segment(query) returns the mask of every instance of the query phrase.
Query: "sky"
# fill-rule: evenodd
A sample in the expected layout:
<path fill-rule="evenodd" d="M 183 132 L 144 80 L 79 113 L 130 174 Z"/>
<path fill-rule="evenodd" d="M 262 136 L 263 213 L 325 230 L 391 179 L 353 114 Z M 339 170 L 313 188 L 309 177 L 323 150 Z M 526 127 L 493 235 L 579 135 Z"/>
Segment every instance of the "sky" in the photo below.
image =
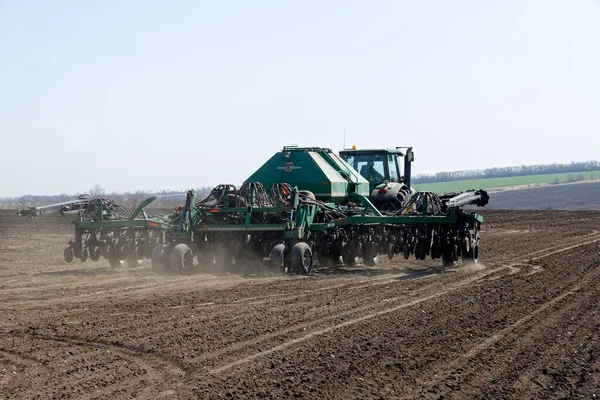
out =
<path fill-rule="evenodd" d="M 240 184 L 283 146 L 295 144 L 342 150 L 346 129 L 346 147 L 368 148 L 414 146 L 413 174 L 504 166 L 592 160 L 600 160 L 600 0 L 462 0 L 282 1 L 278 0 L 220 1 L 52 1 L 0 0 L 0 196 L 86 192 L 98 183 L 108 191 L 183 189 L 227 183 Z"/>

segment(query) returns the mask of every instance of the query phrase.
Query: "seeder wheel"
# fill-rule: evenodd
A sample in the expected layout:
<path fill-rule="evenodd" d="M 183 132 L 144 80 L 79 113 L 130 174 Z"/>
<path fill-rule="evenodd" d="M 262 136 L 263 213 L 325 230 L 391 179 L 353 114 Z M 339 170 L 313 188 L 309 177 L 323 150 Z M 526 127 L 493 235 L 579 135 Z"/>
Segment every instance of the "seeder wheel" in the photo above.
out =
<path fill-rule="evenodd" d="M 168 254 L 168 246 L 164 244 L 159 244 L 153 248 L 152 252 L 151 257 L 152 270 L 157 273 L 162 274 L 167 270 L 169 266 L 168 263 L 169 259 Z"/>
<path fill-rule="evenodd" d="M 312 252 L 310 247 L 307 243 L 301 242 L 297 242 L 293 247 L 291 251 L 291 263 L 292 269 L 295 273 L 299 274 L 310 275 L 312 272 L 313 263 L 313 259 Z"/>
<path fill-rule="evenodd" d="M 193 267 L 193 258 L 194 256 L 190 247 L 186 244 L 180 243 L 174 247 L 169 257 L 170 265 L 171 269 L 176 273 L 182 275 L 190 273 Z"/>
<path fill-rule="evenodd" d="M 286 273 L 287 269 L 285 265 L 285 254 L 287 249 L 285 244 L 278 244 L 273 247 L 269 256 L 269 263 L 272 268 L 277 272 L 281 272 Z"/>

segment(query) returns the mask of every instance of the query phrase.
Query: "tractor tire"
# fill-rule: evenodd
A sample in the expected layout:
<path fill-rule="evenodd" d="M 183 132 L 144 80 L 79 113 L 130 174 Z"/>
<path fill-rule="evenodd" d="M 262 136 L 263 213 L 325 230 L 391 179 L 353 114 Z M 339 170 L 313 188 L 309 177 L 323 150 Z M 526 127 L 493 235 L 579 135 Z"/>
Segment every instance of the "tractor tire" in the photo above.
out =
<path fill-rule="evenodd" d="M 312 273 L 313 261 L 313 257 L 312 252 L 310 247 L 307 243 L 301 242 L 297 242 L 293 247 L 291 251 L 291 263 L 292 271 L 298 274 L 305 275 L 309 275 Z"/>
<path fill-rule="evenodd" d="M 287 273 L 286 263 L 285 265 L 286 245 L 284 244 L 278 244 L 273 247 L 269 256 L 269 264 L 275 272 L 280 272 Z"/>
<path fill-rule="evenodd" d="M 159 244 L 154 247 L 152 251 L 151 258 L 151 263 L 153 271 L 159 274 L 163 274 L 169 269 L 168 260 L 169 262 L 168 251 L 168 246 L 164 244 Z"/>
<path fill-rule="evenodd" d="M 190 273 L 193 267 L 193 260 L 194 256 L 192 251 L 190 247 L 186 244 L 180 243 L 174 247 L 169 257 L 170 265 L 172 271 L 180 275 L 186 275 Z"/>

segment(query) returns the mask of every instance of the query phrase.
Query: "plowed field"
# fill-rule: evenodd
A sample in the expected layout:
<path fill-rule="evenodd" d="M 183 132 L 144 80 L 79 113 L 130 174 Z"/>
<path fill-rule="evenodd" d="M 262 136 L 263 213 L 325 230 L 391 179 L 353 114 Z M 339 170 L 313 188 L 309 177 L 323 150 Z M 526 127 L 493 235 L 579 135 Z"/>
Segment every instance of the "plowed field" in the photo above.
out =
<path fill-rule="evenodd" d="M 111 268 L 106 261 L 65 264 L 61 254 L 72 234 L 71 217 L 18 218 L 11 212 L 0 212 L 0 399 L 57 398 L 100 399 L 159 398 L 339 398 L 395 399 L 592 398 L 600 396 L 600 212 L 564 212 L 484 211 L 480 262 L 476 265 L 443 270 L 439 261 L 387 260 L 374 267 L 316 269 L 315 275 L 274 277 L 204 274 L 183 277 L 154 275 L 147 264 L 136 268 Z"/>

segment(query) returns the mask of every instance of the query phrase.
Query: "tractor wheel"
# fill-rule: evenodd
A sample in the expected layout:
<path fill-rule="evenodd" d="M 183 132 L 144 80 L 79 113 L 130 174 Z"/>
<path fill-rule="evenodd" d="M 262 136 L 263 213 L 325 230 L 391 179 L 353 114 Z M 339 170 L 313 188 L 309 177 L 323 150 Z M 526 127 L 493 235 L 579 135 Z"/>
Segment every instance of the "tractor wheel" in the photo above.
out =
<path fill-rule="evenodd" d="M 64 251 L 64 258 L 67 263 L 71 263 L 73 261 L 74 257 L 73 250 L 71 247 L 67 247 Z"/>
<path fill-rule="evenodd" d="M 98 246 L 93 246 L 89 248 L 89 251 L 90 259 L 95 262 L 99 260 L 101 256 L 101 248 Z"/>
<path fill-rule="evenodd" d="M 184 275 L 190 273 L 193 266 L 193 258 L 194 256 L 190 247 L 186 244 L 182 243 L 175 246 L 172 251 L 169 257 L 170 265 L 172 270 L 180 275 Z"/>
<path fill-rule="evenodd" d="M 312 272 L 313 263 L 313 259 L 312 252 L 310 247 L 307 243 L 301 242 L 297 242 L 293 247 L 291 251 L 291 263 L 292 269 L 296 274 L 310 275 Z"/>
<path fill-rule="evenodd" d="M 281 272 L 286 273 L 287 269 L 285 264 L 286 244 L 278 244 L 273 247 L 269 256 L 269 263 L 273 270 L 277 272 Z"/>
<path fill-rule="evenodd" d="M 153 271 L 159 274 L 163 274 L 167 271 L 169 266 L 168 263 L 169 259 L 168 254 L 168 246 L 164 244 L 159 244 L 154 247 L 151 256 L 151 262 Z"/>

